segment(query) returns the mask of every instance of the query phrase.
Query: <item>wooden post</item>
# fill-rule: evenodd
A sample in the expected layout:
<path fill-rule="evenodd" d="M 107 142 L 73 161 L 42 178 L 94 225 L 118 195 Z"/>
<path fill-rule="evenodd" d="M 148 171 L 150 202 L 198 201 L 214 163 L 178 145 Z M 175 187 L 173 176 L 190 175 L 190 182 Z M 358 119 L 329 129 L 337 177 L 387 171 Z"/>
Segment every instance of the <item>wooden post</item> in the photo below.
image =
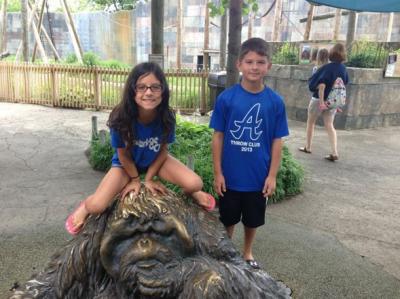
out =
<path fill-rule="evenodd" d="M 341 9 L 336 9 L 335 16 L 335 23 L 334 27 L 333 40 L 336 41 L 339 39 L 340 30 L 341 16 Z"/>
<path fill-rule="evenodd" d="M 99 74 L 99 70 L 96 66 L 94 69 L 94 92 L 95 106 L 96 110 L 98 110 L 100 109 L 101 101 L 101 74 Z"/>
<path fill-rule="evenodd" d="M 57 80 L 56 75 L 56 70 L 54 65 L 50 65 L 50 81 L 52 92 L 52 101 L 53 107 L 59 106 L 59 97 Z"/>
<path fill-rule="evenodd" d="M 22 49 L 23 59 L 26 63 L 28 60 L 29 53 L 28 28 L 28 21 L 27 4 L 27 0 L 21 0 L 21 13 L 22 33 Z"/>
<path fill-rule="evenodd" d="M 56 60 L 60 60 L 61 59 L 53 43 L 53 42 L 47 32 L 43 26 L 40 26 L 40 30 L 44 35 L 48 43 L 48 44 L 53 52 L 56 58 Z M 40 23 L 40 19 L 36 12 L 32 7 L 28 1 L 28 4 L 30 8 L 34 13 L 36 20 L 39 20 L 39 24 Z M 36 44 L 35 45 L 36 47 Z"/>
<path fill-rule="evenodd" d="M 206 113 L 206 81 L 208 72 L 204 69 L 203 69 L 201 73 L 201 91 L 200 110 L 200 114 L 203 115 Z"/>
<path fill-rule="evenodd" d="M 0 34 L 0 53 L 2 53 L 6 51 L 7 49 L 7 0 L 3 0 L 2 5 L 1 11 Z"/>
<path fill-rule="evenodd" d="M 252 32 L 253 24 L 254 14 L 251 12 L 249 12 L 248 19 L 248 32 L 247 37 L 249 40 L 252 36 Z"/>
<path fill-rule="evenodd" d="M 82 58 L 83 54 L 82 50 L 76 30 L 74 24 L 73 19 L 68 8 L 66 0 L 60 0 L 63 8 L 69 33 L 70 33 L 71 39 L 76 56 L 77 56 L 78 62 L 83 63 Z"/>
<path fill-rule="evenodd" d="M 208 70 L 210 68 L 209 61 L 209 51 L 208 53 L 209 47 L 209 15 L 208 0 L 206 0 L 205 3 L 205 12 L 204 31 L 204 37 L 203 56 L 203 68 L 204 70 Z"/>
<path fill-rule="evenodd" d="M 352 44 L 355 38 L 356 29 L 357 23 L 357 13 L 354 11 L 350 11 L 349 15 L 347 32 L 346 41 L 346 49 L 349 56 L 351 52 L 351 50 Z"/>
<path fill-rule="evenodd" d="M 386 42 L 390 42 L 392 33 L 393 22 L 394 14 L 393 12 L 389 14 L 389 17 L 387 31 Z"/>
<path fill-rule="evenodd" d="M 176 62 L 176 66 L 179 70 L 181 67 L 181 62 L 182 58 L 181 54 L 182 44 L 182 37 L 183 19 L 182 12 L 183 0 L 177 0 L 177 45 Z"/>
<path fill-rule="evenodd" d="M 36 42 L 36 44 L 38 48 L 44 63 L 48 64 L 48 61 L 43 45 L 41 41 L 40 36 L 35 23 L 34 18 L 34 12 L 29 9 L 29 7 L 28 6 L 28 11 L 30 11 L 32 18 L 31 22 L 34 35 Z"/>
<path fill-rule="evenodd" d="M 96 139 L 98 136 L 98 131 L 97 120 L 97 116 L 92 116 L 91 120 L 92 124 L 92 137 L 91 135 L 92 140 Z"/>
<path fill-rule="evenodd" d="M 282 7 L 282 0 L 276 0 L 275 6 L 274 21 L 272 33 L 272 41 L 280 41 L 280 37 L 279 32 L 281 19 Z"/>
<path fill-rule="evenodd" d="M 43 18 L 44 9 L 46 1 L 47 0 L 42 0 L 42 3 L 38 20 L 37 31 L 39 32 L 39 36 L 41 31 Z M 35 43 L 32 54 L 32 62 L 34 62 L 35 61 L 36 53 L 38 45 L 39 44 Z M 36 11 L 33 11 L 33 12 L 36 18 Z M 30 7 L 30 4 L 28 0 L 28 4 Z"/>
<path fill-rule="evenodd" d="M 308 9 L 307 21 L 304 36 L 304 41 L 308 41 L 310 38 L 310 34 L 312 23 L 313 16 L 314 12 L 314 5 L 310 4 L 309 11 Z"/>

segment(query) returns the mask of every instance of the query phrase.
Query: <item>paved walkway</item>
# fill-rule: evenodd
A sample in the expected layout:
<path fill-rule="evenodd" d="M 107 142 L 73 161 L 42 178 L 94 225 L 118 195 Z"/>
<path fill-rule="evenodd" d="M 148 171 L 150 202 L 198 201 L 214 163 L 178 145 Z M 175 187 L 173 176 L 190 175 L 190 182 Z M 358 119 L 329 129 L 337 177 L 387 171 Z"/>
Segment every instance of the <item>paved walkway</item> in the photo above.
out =
<path fill-rule="evenodd" d="M 321 159 L 328 151 L 327 138 L 322 128 L 317 128 L 313 154 L 307 155 L 297 151 L 297 147 L 304 144 L 304 123 L 290 121 L 291 135 L 287 143 L 295 156 L 306 168 L 306 180 L 303 194 L 268 207 L 267 216 L 267 225 L 260 229 L 257 236 L 255 255 L 273 277 L 284 281 L 293 291 L 293 298 L 400 298 L 400 131 L 398 127 L 369 130 L 339 131 L 340 162 L 334 163 Z M 10 287 L 15 281 L 24 282 L 35 272 L 42 270 L 50 256 L 69 238 L 63 227 L 66 215 L 73 209 L 74 205 L 95 189 L 104 173 L 92 171 L 84 155 L 90 138 L 92 114 L 98 116 L 100 128 L 104 128 L 108 114 L 103 112 L 81 111 L 49 108 L 40 106 L 0 103 L 0 298 L 6 298 Z M 241 247 L 241 232 L 240 228 L 235 236 L 235 242 Z M 332 184 L 333 180 L 337 182 L 336 188 Z"/>

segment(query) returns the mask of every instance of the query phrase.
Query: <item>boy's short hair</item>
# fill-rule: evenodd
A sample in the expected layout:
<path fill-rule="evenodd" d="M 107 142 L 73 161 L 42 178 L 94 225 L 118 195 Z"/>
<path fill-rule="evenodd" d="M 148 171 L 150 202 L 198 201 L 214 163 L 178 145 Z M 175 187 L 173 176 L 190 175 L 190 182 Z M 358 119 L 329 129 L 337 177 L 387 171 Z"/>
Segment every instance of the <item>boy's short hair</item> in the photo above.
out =
<path fill-rule="evenodd" d="M 346 50 L 343 44 L 339 43 L 337 43 L 330 49 L 329 54 L 329 60 L 333 62 L 338 62 L 340 63 L 346 60 Z"/>
<path fill-rule="evenodd" d="M 251 51 L 256 52 L 258 55 L 267 57 L 268 61 L 270 61 L 270 52 L 268 43 L 263 39 L 259 38 L 251 38 L 242 43 L 242 44 L 240 48 L 239 57 L 240 62 L 244 57 L 245 55 Z"/>

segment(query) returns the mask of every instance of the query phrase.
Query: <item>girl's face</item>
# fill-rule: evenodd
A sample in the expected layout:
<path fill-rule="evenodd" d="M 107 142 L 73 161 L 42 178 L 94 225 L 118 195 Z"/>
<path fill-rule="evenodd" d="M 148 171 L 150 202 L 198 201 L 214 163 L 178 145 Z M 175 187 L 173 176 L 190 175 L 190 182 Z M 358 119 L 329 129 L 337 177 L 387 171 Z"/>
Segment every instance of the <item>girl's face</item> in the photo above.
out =
<path fill-rule="evenodd" d="M 149 112 L 156 109 L 157 106 L 161 104 L 162 99 L 162 95 L 163 87 L 160 82 L 152 72 L 139 78 L 135 86 L 135 93 L 136 91 L 135 101 L 137 105 L 140 112 Z"/>

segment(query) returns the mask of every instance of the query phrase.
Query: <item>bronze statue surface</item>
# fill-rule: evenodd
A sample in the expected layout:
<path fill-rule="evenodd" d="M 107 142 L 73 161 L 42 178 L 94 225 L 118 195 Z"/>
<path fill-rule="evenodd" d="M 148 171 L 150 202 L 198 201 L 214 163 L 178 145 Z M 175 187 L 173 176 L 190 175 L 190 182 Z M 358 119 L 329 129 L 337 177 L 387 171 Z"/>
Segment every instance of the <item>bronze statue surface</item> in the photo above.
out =
<path fill-rule="evenodd" d="M 14 299 L 31 298 L 95 299 L 116 298 L 120 299 L 137 298 L 219 298 L 290 298 L 290 290 L 282 283 L 275 280 L 262 270 L 254 270 L 243 260 L 226 233 L 224 228 L 216 216 L 203 210 L 199 207 L 188 203 L 185 199 L 171 192 L 166 195 L 153 196 L 143 188 L 137 197 L 128 197 L 116 200 L 113 206 L 97 217 L 90 216 L 82 232 L 68 243 L 55 254 L 44 271 L 36 275 L 25 284 L 25 290 L 16 290 L 10 298 Z"/>

